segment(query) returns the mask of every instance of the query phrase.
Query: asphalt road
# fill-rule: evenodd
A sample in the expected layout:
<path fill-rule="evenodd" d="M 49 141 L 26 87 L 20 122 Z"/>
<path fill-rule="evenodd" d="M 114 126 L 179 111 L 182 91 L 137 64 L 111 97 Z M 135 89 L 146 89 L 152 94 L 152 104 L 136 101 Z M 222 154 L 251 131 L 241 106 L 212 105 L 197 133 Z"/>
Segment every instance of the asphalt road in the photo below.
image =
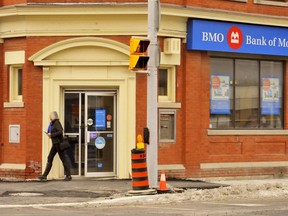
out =
<path fill-rule="evenodd" d="M 63 216 L 67 215 L 72 216 L 80 216 L 84 215 L 95 216 L 105 215 L 110 216 L 118 216 L 137 215 L 146 216 L 154 215 L 167 216 L 171 215 L 176 216 L 283 216 L 288 215 L 288 210 L 287 199 L 268 199 L 266 200 L 227 201 L 215 202 L 192 202 L 177 203 L 158 205 L 142 205 L 140 204 L 136 206 L 119 206 L 99 207 L 95 206 L 59 207 L 24 207 L 20 208 L 14 207 L 0 209 L 0 215 L 3 216 L 43 216 Z"/>

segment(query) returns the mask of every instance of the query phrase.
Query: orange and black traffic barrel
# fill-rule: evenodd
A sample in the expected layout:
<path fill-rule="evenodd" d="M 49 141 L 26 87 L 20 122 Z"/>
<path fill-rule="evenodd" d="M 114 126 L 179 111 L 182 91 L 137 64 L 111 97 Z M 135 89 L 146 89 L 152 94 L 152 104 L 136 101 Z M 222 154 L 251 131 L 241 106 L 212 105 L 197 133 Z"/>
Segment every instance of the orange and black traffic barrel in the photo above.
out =
<path fill-rule="evenodd" d="M 133 149 L 131 150 L 132 158 L 132 186 L 133 190 L 145 190 L 149 189 L 148 172 L 147 170 L 146 155 L 145 149 Z"/>

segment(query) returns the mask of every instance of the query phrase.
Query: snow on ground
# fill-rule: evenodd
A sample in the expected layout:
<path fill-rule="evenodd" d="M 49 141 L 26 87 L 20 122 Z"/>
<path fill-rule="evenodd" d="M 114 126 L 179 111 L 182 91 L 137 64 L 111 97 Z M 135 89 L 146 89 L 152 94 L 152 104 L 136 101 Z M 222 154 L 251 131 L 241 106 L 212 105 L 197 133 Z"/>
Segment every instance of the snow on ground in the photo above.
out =
<path fill-rule="evenodd" d="M 188 201 L 212 201 L 235 200 L 240 200 L 263 199 L 274 198 L 288 199 L 288 182 L 282 181 L 279 182 L 275 181 L 252 182 L 244 183 L 240 181 L 227 187 L 222 187 L 214 189 L 197 190 L 193 189 L 185 191 L 182 193 L 165 194 L 145 196 L 128 197 L 124 198 L 118 198 L 105 202 L 97 202 L 97 205 L 122 205 L 153 204 L 170 203 Z"/>
<path fill-rule="evenodd" d="M 247 184 L 243 185 L 235 185 L 227 187 L 221 187 L 216 189 L 196 190 L 188 190 L 183 193 L 179 194 L 167 194 L 158 198 L 157 201 L 164 202 L 171 202 L 186 201 L 190 200 L 195 201 L 227 200 L 236 199 L 252 199 L 275 198 L 288 198 L 288 184 L 277 183 L 271 184 L 272 183 L 267 183 L 262 185 L 251 185 Z"/>

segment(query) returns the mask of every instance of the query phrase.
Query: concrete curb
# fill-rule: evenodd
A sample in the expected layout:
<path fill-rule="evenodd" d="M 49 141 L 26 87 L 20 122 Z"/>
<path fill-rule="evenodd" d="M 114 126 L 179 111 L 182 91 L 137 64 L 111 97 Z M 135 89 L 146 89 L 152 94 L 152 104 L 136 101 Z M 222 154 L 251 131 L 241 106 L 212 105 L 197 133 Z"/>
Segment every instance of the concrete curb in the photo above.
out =
<path fill-rule="evenodd" d="M 148 203 L 150 197 L 152 201 L 157 197 L 164 196 L 162 195 L 156 195 L 150 196 L 152 195 L 138 196 L 140 195 L 136 196 L 122 197 L 118 198 L 101 200 L 97 200 L 85 202 L 80 202 L 60 203 L 40 204 L 29 204 L 23 205 L 25 204 L 15 205 L 0 205 L 0 209 L 9 208 L 25 208 L 44 207 L 63 207 L 76 206 L 78 207 L 91 205 L 98 206 L 112 206 L 110 205 L 116 206 L 120 206 L 122 205 L 140 202 L 145 198 L 147 203 Z M 151 198 L 152 196 L 154 199 Z"/>

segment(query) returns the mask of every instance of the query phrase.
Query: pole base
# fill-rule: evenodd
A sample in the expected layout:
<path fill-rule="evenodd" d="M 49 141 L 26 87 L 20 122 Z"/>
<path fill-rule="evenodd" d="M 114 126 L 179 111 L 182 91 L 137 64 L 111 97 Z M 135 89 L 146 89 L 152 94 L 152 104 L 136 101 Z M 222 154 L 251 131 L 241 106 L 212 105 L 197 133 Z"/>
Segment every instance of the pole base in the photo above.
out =
<path fill-rule="evenodd" d="M 139 195 L 137 196 L 146 195 L 153 195 L 157 194 L 157 190 L 153 189 L 149 189 L 145 190 L 135 190 L 127 191 L 129 192 L 125 195 L 128 196 L 135 196 Z"/>
<path fill-rule="evenodd" d="M 158 194 L 171 193 L 175 193 L 173 191 L 169 189 L 165 190 L 159 190 L 158 188 L 157 192 Z"/>

